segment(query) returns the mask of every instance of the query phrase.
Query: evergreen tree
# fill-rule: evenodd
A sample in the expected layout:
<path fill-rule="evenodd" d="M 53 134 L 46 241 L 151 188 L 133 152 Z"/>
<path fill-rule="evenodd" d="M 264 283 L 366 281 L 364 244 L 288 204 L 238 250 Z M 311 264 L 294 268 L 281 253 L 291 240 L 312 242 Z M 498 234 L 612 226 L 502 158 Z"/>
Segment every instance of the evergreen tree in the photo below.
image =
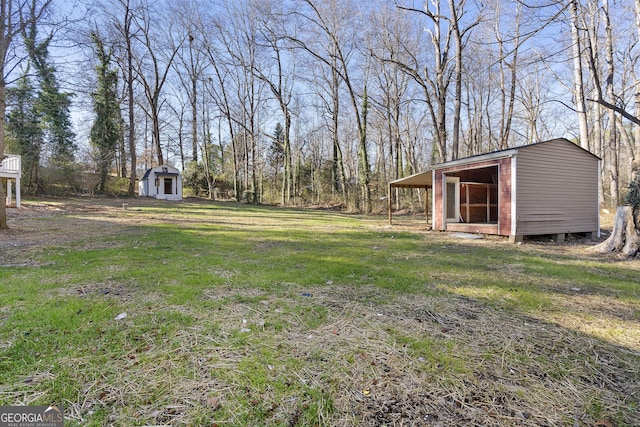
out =
<path fill-rule="evenodd" d="M 28 76 L 28 69 L 18 81 L 15 87 L 8 89 L 7 97 L 12 108 L 7 115 L 7 143 L 10 148 L 22 156 L 23 174 L 29 191 L 36 191 L 38 184 L 38 176 L 43 140 L 43 133 L 40 123 L 41 117 L 36 106 L 35 90 Z"/>
<path fill-rule="evenodd" d="M 68 166 L 74 159 L 74 153 L 76 149 L 75 139 L 70 118 L 71 94 L 62 92 L 57 81 L 55 67 L 49 63 L 49 55 L 48 48 L 52 39 L 52 35 L 40 42 L 36 42 L 37 34 L 36 23 L 33 19 L 31 24 L 23 32 L 23 38 L 30 62 L 35 70 L 39 91 L 37 95 L 36 107 L 42 118 L 42 122 L 45 139 L 50 146 L 51 154 L 51 161 L 57 166 Z"/>
<path fill-rule="evenodd" d="M 273 168 L 276 175 L 278 174 L 280 166 L 284 161 L 284 137 L 283 128 L 279 121 L 275 127 L 273 136 L 271 146 L 269 147 L 268 158 L 270 164 Z"/>
<path fill-rule="evenodd" d="M 120 110 L 117 95 L 117 71 L 110 69 L 111 53 L 106 51 L 102 40 L 97 33 L 92 33 L 92 39 L 95 45 L 97 58 L 99 62 L 96 67 L 97 79 L 97 89 L 92 95 L 95 117 L 90 133 L 90 140 L 100 179 L 98 191 L 104 194 L 108 175 L 111 170 L 121 135 L 120 125 L 121 121 Z"/>

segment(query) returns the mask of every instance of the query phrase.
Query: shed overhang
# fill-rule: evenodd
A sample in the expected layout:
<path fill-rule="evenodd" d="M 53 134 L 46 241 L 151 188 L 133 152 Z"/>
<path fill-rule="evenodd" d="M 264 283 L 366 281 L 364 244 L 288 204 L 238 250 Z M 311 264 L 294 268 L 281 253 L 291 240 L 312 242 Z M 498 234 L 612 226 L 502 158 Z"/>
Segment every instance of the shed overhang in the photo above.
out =
<path fill-rule="evenodd" d="M 389 197 L 387 197 L 388 205 L 388 210 L 389 224 L 392 224 L 392 215 L 391 192 L 393 188 L 424 188 L 426 193 L 432 188 L 433 180 L 433 172 L 432 168 L 400 179 L 392 181 L 388 183 Z M 425 211 L 427 222 L 428 220 L 428 199 L 425 194 Z"/>
<path fill-rule="evenodd" d="M 407 177 L 395 180 L 390 182 L 389 184 L 391 187 L 402 188 L 428 188 L 432 186 L 433 174 L 431 169 L 425 171 L 414 174 Z"/>

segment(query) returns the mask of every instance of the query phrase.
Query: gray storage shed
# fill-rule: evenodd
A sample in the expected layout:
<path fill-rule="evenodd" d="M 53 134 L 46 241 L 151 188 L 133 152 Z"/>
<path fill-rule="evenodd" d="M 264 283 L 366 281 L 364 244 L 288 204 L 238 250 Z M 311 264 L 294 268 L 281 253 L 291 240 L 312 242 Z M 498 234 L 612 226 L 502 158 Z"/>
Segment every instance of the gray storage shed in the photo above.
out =
<path fill-rule="evenodd" d="M 562 138 L 460 159 L 435 165 L 428 170 L 390 183 L 389 188 L 406 187 L 432 189 L 432 224 L 434 230 L 478 233 L 509 236 L 512 241 L 521 240 L 524 236 L 539 235 L 555 235 L 558 240 L 564 240 L 567 233 L 583 233 L 593 236 L 599 236 L 599 188 L 600 158 L 570 141 Z"/>

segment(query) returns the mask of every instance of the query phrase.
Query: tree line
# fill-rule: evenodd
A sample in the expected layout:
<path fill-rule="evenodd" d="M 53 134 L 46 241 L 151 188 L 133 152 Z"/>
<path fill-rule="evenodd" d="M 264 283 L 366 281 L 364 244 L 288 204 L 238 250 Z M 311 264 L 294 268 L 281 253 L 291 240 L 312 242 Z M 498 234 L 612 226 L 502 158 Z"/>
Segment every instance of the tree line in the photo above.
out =
<path fill-rule="evenodd" d="M 47 190 L 40 171 L 55 171 L 56 184 L 74 188 L 75 171 L 93 172 L 89 190 L 106 193 L 117 175 L 133 196 L 140 173 L 153 165 L 170 163 L 180 167 L 194 193 L 211 197 L 229 197 L 258 203 L 305 204 L 334 204 L 363 211 L 379 209 L 389 181 L 423 170 L 431 164 L 564 136 L 603 158 L 601 201 L 613 207 L 621 202 L 631 176 L 631 162 L 640 155 L 640 87 L 637 63 L 640 56 L 640 0 L 551 0 L 544 2 L 505 0 L 371 0 L 173 0 L 99 0 L 90 4 L 77 3 L 71 16 L 58 0 L 2 0 L 5 40 L 2 90 L 6 87 L 6 137 L 1 140 L 9 152 L 23 155 L 25 178 L 29 191 Z M 71 126 L 72 110 L 79 119 L 75 130 Z"/>

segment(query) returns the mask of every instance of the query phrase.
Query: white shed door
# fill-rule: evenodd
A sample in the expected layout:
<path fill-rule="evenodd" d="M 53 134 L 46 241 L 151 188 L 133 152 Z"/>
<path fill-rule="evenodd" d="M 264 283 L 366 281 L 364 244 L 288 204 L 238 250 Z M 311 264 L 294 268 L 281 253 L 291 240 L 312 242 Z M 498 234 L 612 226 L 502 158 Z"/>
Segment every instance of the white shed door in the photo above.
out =
<path fill-rule="evenodd" d="M 451 177 L 447 176 L 446 179 L 445 204 L 446 208 L 446 222 L 460 222 L 460 177 Z"/>

